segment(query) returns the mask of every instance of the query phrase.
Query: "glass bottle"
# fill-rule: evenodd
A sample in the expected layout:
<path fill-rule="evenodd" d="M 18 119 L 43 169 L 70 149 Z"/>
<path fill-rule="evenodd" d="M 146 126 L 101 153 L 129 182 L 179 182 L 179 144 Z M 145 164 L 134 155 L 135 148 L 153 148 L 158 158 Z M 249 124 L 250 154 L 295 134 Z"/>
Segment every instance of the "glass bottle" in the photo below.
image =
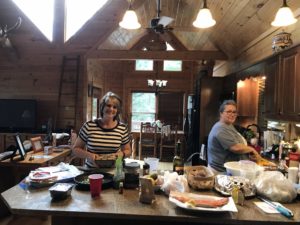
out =
<path fill-rule="evenodd" d="M 239 196 L 238 198 L 239 192 L 238 182 L 237 184 L 236 180 L 233 184 L 232 191 L 231 190 L 231 195 L 235 204 L 238 204 Z"/>
<path fill-rule="evenodd" d="M 175 153 L 175 155 L 173 159 L 173 171 L 178 173 L 179 175 L 183 175 L 184 173 L 184 162 L 182 157 L 181 156 L 181 143 L 179 139 L 176 144 Z"/>

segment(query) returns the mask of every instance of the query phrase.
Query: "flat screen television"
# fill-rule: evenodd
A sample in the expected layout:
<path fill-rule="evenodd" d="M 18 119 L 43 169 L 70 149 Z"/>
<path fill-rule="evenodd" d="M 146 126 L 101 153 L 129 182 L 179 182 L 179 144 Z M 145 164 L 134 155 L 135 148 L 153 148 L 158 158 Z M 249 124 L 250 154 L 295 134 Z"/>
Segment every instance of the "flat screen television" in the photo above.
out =
<path fill-rule="evenodd" d="M 1 132 L 30 132 L 36 128 L 36 112 L 37 104 L 36 100 L 26 99 L 0 99 L 0 128 Z"/>

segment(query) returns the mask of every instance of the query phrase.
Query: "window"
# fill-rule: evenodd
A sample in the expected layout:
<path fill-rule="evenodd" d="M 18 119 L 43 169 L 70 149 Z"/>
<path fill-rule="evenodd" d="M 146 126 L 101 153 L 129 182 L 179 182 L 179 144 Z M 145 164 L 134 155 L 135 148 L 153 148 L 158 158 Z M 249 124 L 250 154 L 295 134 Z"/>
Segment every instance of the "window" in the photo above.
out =
<path fill-rule="evenodd" d="M 94 97 L 92 99 L 92 120 L 93 120 L 99 117 L 100 116 L 99 112 L 99 108 L 100 100 L 98 98 Z"/>
<path fill-rule="evenodd" d="M 163 69 L 165 71 L 182 71 L 182 61 L 180 60 L 164 60 Z"/>
<path fill-rule="evenodd" d="M 140 131 L 140 122 L 153 122 L 159 119 L 163 123 L 171 125 L 178 125 L 179 129 L 183 127 L 183 107 L 184 93 L 175 93 L 159 92 L 156 96 L 155 93 L 134 92 L 132 95 L 132 104 L 131 131 Z"/>
<path fill-rule="evenodd" d="M 135 66 L 135 70 L 138 71 L 152 71 L 153 69 L 153 60 L 136 60 Z"/>
<path fill-rule="evenodd" d="M 54 16 L 55 0 L 12 0 L 26 15 L 37 27 L 46 37 L 49 41 L 53 41 L 53 30 Z M 66 23 L 65 32 L 65 42 L 79 30 L 97 11 L 103 7 L 103 5 L 109 0 L 89 0 L 85 1 L 79 0 L 66 0 L 65 3 L 66 7 L 65 18 L 65 25 Z"/>
<path fill-rule="evenodd" d="M 132 107 L 131 126 L 131 130 L 134 131 L 139 131 L 140 129 L 140 123 L 143 122 L 154 122 L 156 117 L 156 100 L 155 93 L 147 93 L 135 92 L 137 93 L 132 93 Z"/>
<path fill-rule="evenodd" d="M 95 119 L 100 117 L 100 102 L 102 94 L 102 89 L 97 87 L 92 86 L 91 89 L 92 87 L 92 110 L 91 115 L 92 119 Z"/>
<path fill-rule="evenodd" d="M 28 1 L 20 0 L 13 0 L 13 1 L 24 13 L 46 37 L 50 41 L 54 40 L 53 39 L 53 30 L 54 10 L 54 0 L 26 0 Z"/>

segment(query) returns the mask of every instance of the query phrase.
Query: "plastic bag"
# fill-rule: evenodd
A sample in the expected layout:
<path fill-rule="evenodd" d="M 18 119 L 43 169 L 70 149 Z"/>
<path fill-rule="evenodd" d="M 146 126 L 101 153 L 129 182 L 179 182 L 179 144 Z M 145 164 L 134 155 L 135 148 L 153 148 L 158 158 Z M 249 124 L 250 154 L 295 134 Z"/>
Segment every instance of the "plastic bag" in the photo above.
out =
<path fill-rule="evenodd" d="M 178 173 L 177 172 L 173 172 L 171 173 L 168 171 L 167 170 L 164 174 L 164 182 L 161 188 L 165 193 L 165 194 L 169 195 L 170 191 L 187 192 L 189 192 L 189 188 L 186 177 L 183 175 L 178 175 Z"/>
<path fill-rule="evenodd" d="M 257 194 L 261 196 L 265 197 L 273 201 L 284 203 L 288 203 L 293 201 L 297 196 L 297 193 L 293 185 L 281 172 L 275 171 L 264 171 L 266 172 L 262 172 L 254 181 L 254 184 L 257 190 Z"/>

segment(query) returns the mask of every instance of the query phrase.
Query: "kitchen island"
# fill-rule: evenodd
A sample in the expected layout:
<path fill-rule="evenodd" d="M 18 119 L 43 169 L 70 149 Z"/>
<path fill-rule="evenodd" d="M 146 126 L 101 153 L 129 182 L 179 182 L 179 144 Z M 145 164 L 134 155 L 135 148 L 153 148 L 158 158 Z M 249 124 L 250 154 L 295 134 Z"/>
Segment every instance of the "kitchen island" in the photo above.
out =
<path fill-rule="evenodd" d="M 155 195 L 156 199 L 154 203 L 150 205 L 139 202 L 139 190 L 125 189 L 123 194 L 119 194 L 118 190 L 110 189 L 103 190 L 100 198 L 92 199 L 88 191 L 80 191 L 74 188 L 70 197 L 61 201 L 53 201 L 47 188 L 24 190 L 18 185 L 17 185 L 2 193 L 1 196 L 8 206 L 13 214 L 20 215 L 29 215 L 42 216 L 51 215 L 52 225 L 61 224 L 65 225 L 72 224 L 74 225 L 85 224 L 91 225 L 96 224 L 155 224 L 197 224 L 245 224 L 253 225 L 260 224 L 283 224 L 300 223 L 300 201 L 294 203 L 285 205 L 294 212 L 294 217 L 289 219 L 279 214 L 267 214 L 257 207 L 254 203 L 257 199 L 252 199 L 246 200 L 244 206 L 237 206 L 239 212 L 217 212 L 195 211 L 189 211 L 178 207 L 169 201 L 167 196 L 163 194 L 159 194 Z M 208 192 L 198 192 L 202 194 L 219 195 L 213 191 Z"/>

